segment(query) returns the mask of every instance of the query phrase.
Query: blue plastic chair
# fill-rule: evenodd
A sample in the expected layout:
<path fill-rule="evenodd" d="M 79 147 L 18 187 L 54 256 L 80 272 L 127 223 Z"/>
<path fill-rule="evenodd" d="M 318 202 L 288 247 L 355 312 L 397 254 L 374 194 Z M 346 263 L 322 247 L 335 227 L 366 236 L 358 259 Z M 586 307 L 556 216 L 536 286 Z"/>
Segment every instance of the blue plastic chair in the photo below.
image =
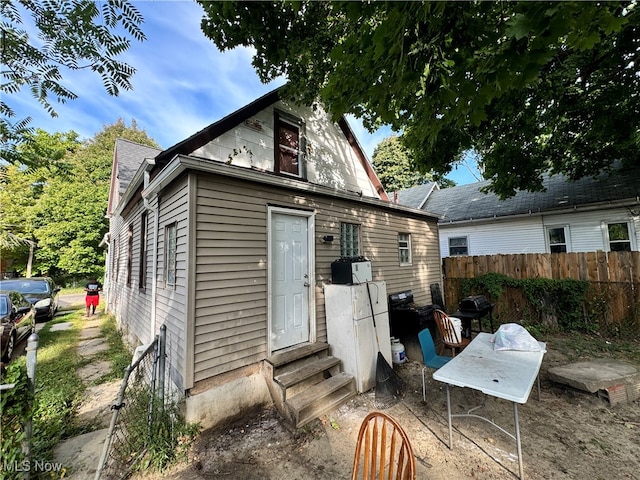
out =
<path fill-rule="evenodd" d="M 451 360 L 452 357 L 439 356 L 436 352 L 435 346 L 430 332 L 428 328 L 427 328 L 419 332 L 418 337 L 423 356 L 423 361 L 425 365 L 422 369 L 422 379 L 423 401 L 426 401 L 426 385 L 425 372 L 427 368 L 439 369 Z"/>

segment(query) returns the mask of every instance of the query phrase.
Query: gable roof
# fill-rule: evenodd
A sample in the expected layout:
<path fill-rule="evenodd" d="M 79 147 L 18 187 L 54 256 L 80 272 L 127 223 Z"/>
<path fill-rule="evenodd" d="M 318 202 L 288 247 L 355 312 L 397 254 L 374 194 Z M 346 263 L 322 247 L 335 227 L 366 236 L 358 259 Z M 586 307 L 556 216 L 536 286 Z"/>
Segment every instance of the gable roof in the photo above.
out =
<path fill-rule="evenodd" d="M 118 168 L 116 174 L 119 181 L 119 192 L 123 193 L 126 189 L 140 166 L 141 162 L 146 158 L 154 158 L 163 151 L 157 148 L 152 147 L 136 143 L 127 139 L 117 138 L 115 144 L 114 159 L 117 163 Z"/>
<path fill-rule="evenodd" d="M 117 138 L 115 142 L 110 180 L 110 184 L 107 213 L 111 214 L 125 192 L 145 158 L 155 158 L 161 151 L 160 149 L 144 145 L 122 138 Z"/>
<path fill-rule="evenodd" d="M 433 191 L 422 208 L 440 217 L 440 223 L 458 222 L 526 214 L 559 211 L 592 205 L 606 205 L 624 202 L 633 203 L 640 203 L 640 166 L 635 168 L 617 169 L 610 173 L 603 173 L 595 177 L 587 177 L 574 181 L 563 175 L 544 175 L 543 182 L 546 191 L 540 192 L 519 191 L 515 196 L 502 201 L 493 193 L 484 194 L 480 191 L 482 187 L 488 186 L 490 182 L 486 181 Z"/>
<path fill-rule="evenodd" d="M 152 178 L 177 155 L 188 155 L 250 118 L 271 105 L 281 100 L 280 92 L 283 87 L 278 87 L 254 101 L 206 127 L 200 131 L 164 151 L 156 157 L 156 165 L 152 172 Z M 365 153 L 344 117 L 337 122 L 339 126 L 366 172 L 375 189 L 383 200 L 389 201 L 389 198 L 373 169 Z"/>
<path fill-rule="evenodd" d="M 414 208 L 422 209 L 425 203 L 434 190 L 439 190 L 439 185 L 435 182 L 428 182 L 428 183 L 401 190 L 397 192 L 397 203 Z"/>

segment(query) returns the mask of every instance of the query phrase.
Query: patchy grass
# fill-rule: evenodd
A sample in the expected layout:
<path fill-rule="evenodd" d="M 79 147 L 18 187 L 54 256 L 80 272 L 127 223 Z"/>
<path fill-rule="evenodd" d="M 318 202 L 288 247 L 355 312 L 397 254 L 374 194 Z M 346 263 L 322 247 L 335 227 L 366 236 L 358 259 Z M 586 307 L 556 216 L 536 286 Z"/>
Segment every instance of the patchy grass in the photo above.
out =
<path fill-rule="evenodd" d="M 33 420 L 33 446 L 34 458 L 51 459 L 53 448 L 59 441 L 75 434 L 71 420 L 82 397 L 85 387 L 76 371 L 81 362 L 80 356 L 76 353 L 79 340 L 82 320 L 80 313 L 69 313 L 47 323 L 39 332 L 39 345 L 37 353 L 37 364 L 35 384 L 35 400 Z M 52 332 L 52 326 L 63 322 L 71 322 L 72 328 Z M 19 361 L 27 361 L 22 356 Z"/>
<path fill-rule="evenodd" d="M 131 363 L 132 355 L 123 342 L 121 334 L 117 327 L 115 318 L 111 315 L 107 315 L 104 319 L 100 327 L 100 332 L 109 346 L 108 350 L 98 353 L 96 358 L 109 361 L 111 365 L 110 371 L 98 379 L 95 383 L 100 384 L 113 380 L 123 378 L 125 369 Z"/>
<path fill-rule="evenodd" d="M 570 361 L 577 361 L 587 358 L 606 357 L 624 360 L 640 365 L 640 339 L 636 338 L 607 338 L 597 334 L 585 334 L 574 333 L 570 334 L 560 334 L 550 335 L 546 341 L 556 350 L 561 351 L 567 355 Z"/>
<path fill-rule="evenodd" d="M 123 343 L 112 316 L 105 316 L 100 331 L 109 345 L 108 350 L 99 353 L 89 359 L 84 359 L 77 353 L 81 330 L 85 321 L 82 310 L 55 317 L 52 321 L 47 322 L 39 332 L 39 344 L 37 352 L 37 367 L 36 371 L 32 445 L 33 458 L 51 461 L 55 445 L 66 438 L 92 430 L 91 426 L 77 424 L 73 420 L 86 388 L 77 372 L 80 367 L 96 360 L 108 360 L 111 364 L 110 370 L 97 380 L 97 384 L 124 377 L 124 370 L 131 360 L 131 355 Z M 53 325 L 70 322 L 72 327 L 62 330 L 52 330 Z M 23 368 L 26 363 L 26 357 L 22 356 L 13 361 Z"/>

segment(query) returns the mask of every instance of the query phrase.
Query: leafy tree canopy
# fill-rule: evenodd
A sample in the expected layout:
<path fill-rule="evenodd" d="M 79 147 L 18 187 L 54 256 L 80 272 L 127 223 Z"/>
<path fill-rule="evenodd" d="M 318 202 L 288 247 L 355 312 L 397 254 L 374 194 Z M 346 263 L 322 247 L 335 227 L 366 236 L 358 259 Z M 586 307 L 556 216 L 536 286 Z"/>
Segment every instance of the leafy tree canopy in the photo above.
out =
<path fill-rule="evenodd" d="M 2 35 L 2 63 L 0 89 L 0 137 L 2 141 L 1 153 L 3 160 L 14 163 L 28 163 L 30 159 L 20 157 L 17 145 L 29 140 L 30 118 L 14 120 L 15 112 L 6 100 L 7 95 L 15 94 L 24 88 L 30 89 L 32 95 L 52 116 L 56 116 L 53 103 L 76 99 L 77 95 L 63 84 L 63 71 L 89 69 L 101 77 L 104 87 L 109 94 L 116 96 L 121 89 L 131 89 L 130 77 L 136 72 L 134 68 L 117 58 L 130 47 L 131 38 L 142 41 L 146 38 L 140 27 L 143 18 L 135 7 L 127 0 L 86 1 L 46 0 L 0 0 L 0 12 Z"/>
<path fill-rule="evenodd" d="M 398 136 L 392 136 L 385 139 L 377 145 L 373 153 L 372 162 L 377 175 L 386 191 L 389 192 L 397 191 L 437 180 L 441 186 L 451 186 L 455 183 L 447 179 L 437 178 L 430 174 L 424 174 L 417 171 L 413 162 L 411 154 L 403 144 Z"/>
<path fill-rule="evenodd" d="M 290 97 L 311 105 L 318 97 L 336 116 L 352 112 L 372 130 L 384 123 L 403 133 L 404 144 L 410 148 L 422 170 L 446 174 L 465 151 L 473 147 L 481 156 L 481 168 L 492 183 L 490 189 L 503 197 L 513 195 L 517 189 L 542 190 L 542 172 L 564 173 L 574 180 L 611 167 L 614 161 L 640 164 L 640 25 L 640 12 L 636 2 L 483 2 L 402 2 L 386 1 L 364 2 L 339 1 L 201 2 L 205 13 L 201 29 L 222 51 L 243 45 L 256 48 L 253 64 L 263 82 L 284 75 L 289 79 L 287 90 Z"/>
<path fill-rule="evenodd" d="M 104 250 L 98 246 L 108 229 L 108 221 L 105 217 L 108 198 L 114 146 L 117 137 L 155 147 L 159 147 L 143 130 L 139 130 L 134 119 L 129 127 L 121 118 L 114 124 L 106 126 L 92 138 L 80 143 L 74 132 L 52 134 L 39 130 L 30 143 L 18 146 L 19 153 L 25 157 L 36 152 L 43 152 L 57 159 L 56 165 L 64 165 L 64 171 L 55 168 L 45 167 L 28 169 L 12 164 L 3 166 L 0 187 L 0 202 L 2 206 L 2 215 L 0 219 L 0 236 L 3 258 L 13 258 L 16 270 L 25 272 L 29 252 L 28 243 L 4 241 L 15 237 L 32 242 L 36 245 L 32 273 L 59 276 L 102 275 L 104 268 Z"/>

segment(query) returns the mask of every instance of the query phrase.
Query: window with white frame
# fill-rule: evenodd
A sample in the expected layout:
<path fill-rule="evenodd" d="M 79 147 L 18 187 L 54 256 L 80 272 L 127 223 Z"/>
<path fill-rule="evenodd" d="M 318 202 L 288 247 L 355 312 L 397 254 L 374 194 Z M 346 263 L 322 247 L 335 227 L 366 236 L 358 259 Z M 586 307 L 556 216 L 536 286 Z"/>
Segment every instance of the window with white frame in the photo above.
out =
<path fill-rule="evenodd" d="M 449 251 L 449 256 L 455 256 L 468 255 L 468 239 L 467 235 L 462 237 L 448 237 Z"/>
<path fill-rule="evenodd" d="M 398 236 L 399 261 L 400 265 L 411 265 L 412 261 L 411 248 L 411 234 L 407 233 L 399 233 Z"/>
<path fill-rule="evenodd" d="M 175 286 L 176 282 L 176 268 L 177 246 L 177 227 L 175 223 L 167 226 L 165 232 L 165 282 L 166 286 Z"/>
<path fill-rule="evenodd" d="M 355 257 L 360 256 L 360 225 L 356 224 L 342 222 L 340 226 L 340 241 L 341 257 Z"/>
<path fill-rule="evenodd" d="M 567 231 L 568 227 L 564 226 L 557 227 L 547 227 L 547 237 L 549 248 L 550 253 L 565 253 L 569 251 L 568 244 L 568 233 Z"/>
<path fill-rule="evenodd" d="M 619 223 L 611 223 L 607 224 L 608 239 L 610 251 L 631 251 L 631 238 L 629 226 L 626 222 L 621 222 Z"/>

